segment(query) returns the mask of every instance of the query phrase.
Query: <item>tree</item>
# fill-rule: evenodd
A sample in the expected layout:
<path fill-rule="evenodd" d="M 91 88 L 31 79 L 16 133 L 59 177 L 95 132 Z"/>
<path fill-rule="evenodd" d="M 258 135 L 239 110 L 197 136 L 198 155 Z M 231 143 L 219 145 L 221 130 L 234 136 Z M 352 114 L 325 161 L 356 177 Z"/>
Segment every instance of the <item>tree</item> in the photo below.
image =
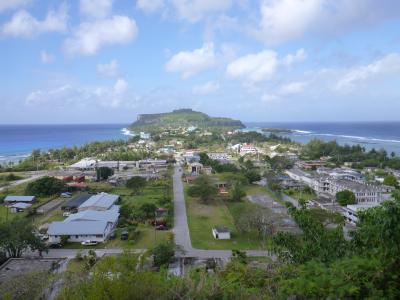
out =
<path fill-rule="evenodd" d="M 355 195 L 352 191 L 348 190 L 344 190 L 336 193 L 336 201 L 342 206 L 344 206 L 357 203 L 356 202 L 356 199 Z"/>
<path fill-rule="evenodd" d="M 131 178 L 126 182 L 126 187 L 133 190 L 135 192 L 133 193 L 138 193 L 146 186 L 147 182 L 145 178 L 139 176 L 135 176 Z"/>
<path fill-rule="evenodd" d="M 171 242 L 164 242 L 159 244 L 154 248 L 153 248 L 151 252 L 153 256 L 154 261 L 154 265 L 157 267 L 166 266 L 171 262 L 172 262 L 175 254 L 175 245 Z"/>
<path fill-rule="evenodd" d="M 146 220 L 151 219 L 155 217 L 155 213 L 157 208 L 155 204 L 151 203 L 144 203 L 139 207 L 138 211 L 143 215 Z"/>
<path fill-rule="evenodd" d="M 63 247 L 64 246 L 68 243 L 70 237 L 68 236 L 70 235 L 62 235 L 60 238 L 60 243 Z"/>
<path fill-rule="evenodd" d="M 108 167 L 100 167 L 96 169 L 97 180 L 106 180 L 111 176 L 114 174 L 114 170 Z"/>
<path fill-rule="evenodd" d="M 26 188 L 25 193 L 29 195 L 40 196 L 49 196 L 58 194 L 66 190 L 67 186 L 66 185 L 63 181 L 53 177 L 46 176 L 34 181 L 29 183 Z"/>
<path fill-rule="evenodd" d="M 236 182 L 231 190 L 231 200 L 237 202 L 242 200 L 242 198 L 246 196 L 246 192 L 244 191 L 243 187 L 240 182 Z"/>
<path fill-rule="evenodd" d="M 217 194 L 217 189 L 208 176 L 204 175 L 202 175 L 195 179 L 193 186 L 190 187 L 188 191 L 189 195 L 193 197 L 199 197 L 202 202 L 205 203 L 209 203 Z"/>
<path fill-rule="evenodd" d="M 392 186 L 397 188 L 398 187 L 398 183 L 397 178 L 393 175 L 388 175 L 384 178 L 384 182 L 383 182 L 385 185 Z"/>
<path fill-rule="evenodd" d="M 34 251 L 38 250 L 39 252 L 46 250 L 45 245 L 35 233 L 35 229 L 32 224 L 28 219 L 16 218 L 10 221 L 0 224 L 0 248 L 8 254 L 6 256 L 16 258 L 21 257 L 22 253 L 28 248 Z"/>

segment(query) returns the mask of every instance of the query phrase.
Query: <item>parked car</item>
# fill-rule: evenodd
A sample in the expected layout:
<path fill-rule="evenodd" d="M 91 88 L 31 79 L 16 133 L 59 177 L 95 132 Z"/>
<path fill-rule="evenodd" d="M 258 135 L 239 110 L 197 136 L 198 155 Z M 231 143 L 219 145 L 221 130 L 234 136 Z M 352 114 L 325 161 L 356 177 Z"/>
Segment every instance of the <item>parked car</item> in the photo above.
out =
<path fill-rule="evenodd" d="M 48 245 L 50 246 L 48 247 L 53 248 L 60 248 L 63 246 L 59 243 L 52 243 Z"/>
<path fill-rule="evenodd" d="M 63 217 L 69 217 L 71 214 L 71 212 L 64 212 L 63 215 Z"/>
<path fill-rule="evenodd" d="M 168 229 L 166 225 L 157 225 L 156 228 L 156 230 L 167 230 Z"/>
<path fill-rule="evenodd" d="M 129 234 L 129 232 L 127 231 L 122 231 L 121 234 L 120 239 L 123 240 L 128 240 Z"/>
<path fill-rule="evenodd" d="M 97 245 L 98 243 L 97 241 L 87 240 L 85 242 L 84 240 L 81 244 L 85 246 L 90 246 Z"/>
<path fill-rule="evenodd" d="M 64 192 L 63 194 L 62 192 L 60 196 L 63 198 L 68 198 L 72 197 L 72 193 L 68 192 Z"/>

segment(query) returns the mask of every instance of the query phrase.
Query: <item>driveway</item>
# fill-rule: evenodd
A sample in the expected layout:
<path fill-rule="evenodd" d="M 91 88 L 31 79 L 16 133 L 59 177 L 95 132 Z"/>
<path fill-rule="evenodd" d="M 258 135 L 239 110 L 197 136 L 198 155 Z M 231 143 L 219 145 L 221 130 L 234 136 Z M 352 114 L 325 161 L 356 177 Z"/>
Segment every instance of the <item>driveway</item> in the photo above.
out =
<path fill-rule="evenodd" d="M 180 166 L 175 166 L 173 178 L 174 206 L 174 230 L 173 228 L 175 242 L 177 246 L 185 252 L 177 254 L 181 256 L 192 257 L 197 257 L 202 259 L 213 258 L 229 259 L 232 254 L 231 250 L 208 250 L 194 249 L 191 242 L 190 233 L 187 220 L 187 216 L 182 179 L 182 172 Z M 254 251 L 250 250 L 246 252 L 248 256 L 271 256 L 272 260 L 276 257 L 265 251 Z"/>

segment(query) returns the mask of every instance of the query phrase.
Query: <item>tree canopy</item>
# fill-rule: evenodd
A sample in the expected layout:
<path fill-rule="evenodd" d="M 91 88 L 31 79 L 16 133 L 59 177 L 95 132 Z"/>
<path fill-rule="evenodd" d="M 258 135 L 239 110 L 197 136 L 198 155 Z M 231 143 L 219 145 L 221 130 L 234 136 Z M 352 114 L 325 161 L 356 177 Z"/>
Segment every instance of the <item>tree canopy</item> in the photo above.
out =
<path fill-rule="evenodd" d="M 53 177 L 46 176 L 39 179 L 35 181 L 29 183 L 26 188 L 25 193 L 29 195 L 40 196 L 49 196 L 53 195 L 58 194 L 66 190 L 67 188 L 66 184 L 63 181 Z"/>
<path fill-rule="evenodd" d="M 342 206 L 344 206 L 357 203 L 356 202 L 356 199 L 355 195 L 352 191 L 348 190 L 344 190 L 336 193 L 336 201 Z"/>

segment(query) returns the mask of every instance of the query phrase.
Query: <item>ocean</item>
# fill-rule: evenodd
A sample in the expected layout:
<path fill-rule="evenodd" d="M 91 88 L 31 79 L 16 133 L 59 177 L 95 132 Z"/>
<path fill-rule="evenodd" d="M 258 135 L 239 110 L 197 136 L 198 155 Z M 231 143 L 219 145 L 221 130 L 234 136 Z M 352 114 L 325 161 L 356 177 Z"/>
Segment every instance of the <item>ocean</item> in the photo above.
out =
<path fill-rule="evenodd" d="M 10 161 L 18 161 L 28 156 L 35 149 L 47 150 L 51 148 L 57 148 L 79 146 L 89 142 L 109 140 L 128 139 L 130 134 L 125 128 L 128 124 L 89 124 L 79 125 L 0 125 L 0 164 Z"/>
<path fill-rule="evenodd" d="M 131 134 L 126 130 L 127 124 L 91 124 L 89 125 L 0 125 L 0 163 L 4 163 L 8 161 L 18 161 L 26 157 L 35 149 L 47 150 L 51 148 L 57 148 L 79 146 L 89 142 L 109 140 L 128 139 Z M 400 122 L 384 122 L 330 123 L 297 123 L 263 122 L 251 123 L 246 123 L 247 130 L 259 130 L 262 128 L 282 128 L 291 129 L 295 132 L 287 134 L 279 134 L 301 143 L 306 143 L 312 139 L 321 139 L 327 141 L 335 140 L 341 144 L 359 144 L 368 149 L 384 149 L 389 153 L 394 152 L 400 156 Z"/>
<path fill-rule="evenodd" d="M 290 129 L 295 132 L 279 135 L 288 137 L 294 141 L 302 143 L 306 143 L 313 139 L 320 139 L 326 141 L 336 140 L 340 145 L 347 144 L 352 145 L 359 144 L 369 150 L 373 148 L 378 149 L 384 149 L 389 153 L 394 152 L 400 156 L 400 122 L 324 122 L 297 122 L 259 122 L 255 123 L 244 123 L 251 130 L 259 130 L 262 128 L 279 128 Z"/>

